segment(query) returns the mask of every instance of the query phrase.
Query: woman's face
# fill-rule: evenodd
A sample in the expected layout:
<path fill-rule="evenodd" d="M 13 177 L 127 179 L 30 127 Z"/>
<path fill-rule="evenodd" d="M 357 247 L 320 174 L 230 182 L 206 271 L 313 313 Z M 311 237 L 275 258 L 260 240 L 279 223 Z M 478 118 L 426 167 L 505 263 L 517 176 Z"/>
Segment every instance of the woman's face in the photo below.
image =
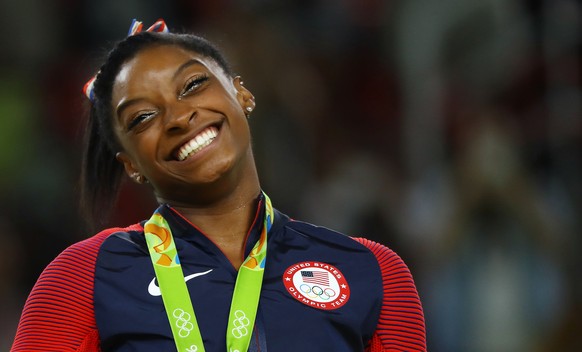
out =
<path fill-rule="evenodd" d="M 248 107 L 254 108 L 254 96 L 241 85 L 240 79 L 228 77 L 214 60 L 176 46 L 160 45 L 141 50 L 134 58 L 123 65 L 114 82 L 112 95 L 113 127 L 123 149 L 116 157 L 122 162 L 128 174 L 138 172 L 150 182 L 160 200 L 166 202 L 188 202 L 186 194 L 212 189 L 211 185 L 229 180 L 236 183 L 236 177 L 244 177 L 245 170 L 254 166 L 250 145 L 250 134 L 244 111 Z"/>

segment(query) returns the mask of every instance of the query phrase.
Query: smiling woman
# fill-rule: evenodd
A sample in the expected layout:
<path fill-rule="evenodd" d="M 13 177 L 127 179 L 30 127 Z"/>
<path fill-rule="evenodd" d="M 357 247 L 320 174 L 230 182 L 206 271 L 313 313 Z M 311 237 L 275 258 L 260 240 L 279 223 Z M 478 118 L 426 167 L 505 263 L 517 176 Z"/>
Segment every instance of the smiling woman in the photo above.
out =
<path fill-rule="evenodd" d="M 91 102 L 83 167 L 84 200 L 91 221 L 99 220 L 114 201 L 123 174 L 152 191 L 160 205 L 150 219 L 128 227 L 107 229 L 66 249 L 42 273 L 26 302 L 12 351 L 283 351 L 425 351 L 424 317 L 411 273 L 401 259 L 387 247 L 362 238 L 354 238 L 292 219 L 274 209 L 268 196 L 262 191 L 252 151 L 248 118 L 255 107 L 255 97 L 231 71 L 223 56 L 208 41 L 192 35 L 168 33 L 165 24 L 160 21 L 143 33 L 139 22 L 134 22 L 129 37 L 117 44 L 94 79 L 90 80 L 84 89 Z"/>

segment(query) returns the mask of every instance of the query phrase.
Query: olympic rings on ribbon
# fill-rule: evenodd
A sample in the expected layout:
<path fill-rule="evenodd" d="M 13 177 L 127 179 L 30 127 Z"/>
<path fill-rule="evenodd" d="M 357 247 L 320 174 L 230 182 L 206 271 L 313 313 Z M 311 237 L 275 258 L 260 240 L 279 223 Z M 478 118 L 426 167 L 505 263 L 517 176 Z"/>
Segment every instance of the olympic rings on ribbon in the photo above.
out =
<path fill-rule="evenodd" d="M 193 329 L 194 325 L 190 322 L 191 318 L 190 314 L 179 308 L 178 308 L 173 311 L 173 317 L 177 319 L 175 322 L 176 327 L 179 329 L 179 336 L 183 338 L 187 337 Z"/>
<path fill-rule="evenodd" d="M 235 320 L 233 320 L 233 323 L 234 327 L 231 332 L 234 337 L 238 339 L 248 334 L 248 330 L 247 328 L 250 324 L 250 320 L 247 318 L 245 313 L 241 310 L 237 310 L 234 314 Z"/>

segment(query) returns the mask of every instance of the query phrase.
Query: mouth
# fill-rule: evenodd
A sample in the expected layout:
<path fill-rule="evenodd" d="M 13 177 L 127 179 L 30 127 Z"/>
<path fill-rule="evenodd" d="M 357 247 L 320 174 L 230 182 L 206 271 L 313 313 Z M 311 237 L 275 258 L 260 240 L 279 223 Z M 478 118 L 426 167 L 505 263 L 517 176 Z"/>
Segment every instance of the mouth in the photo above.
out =
<path fill-rule="evenodd" d="M 217 126 L 209 126 L 203 130 L 190 140 L 183 144 L 174 154 L 175 158 L 179 161 L 183 161 L 193 156 L 201 151 L 212 143 L 218 135 L 219 130 Z"/>

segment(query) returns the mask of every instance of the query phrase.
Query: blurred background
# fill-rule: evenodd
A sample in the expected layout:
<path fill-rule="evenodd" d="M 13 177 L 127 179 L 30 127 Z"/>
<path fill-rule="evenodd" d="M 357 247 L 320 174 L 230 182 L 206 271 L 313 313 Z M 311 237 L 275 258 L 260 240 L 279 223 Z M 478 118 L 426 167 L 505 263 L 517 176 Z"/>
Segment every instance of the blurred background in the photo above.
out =
<path fill-rule="evenodd" d="M 254 147 L 263 186 L 278 208 L 291 216 L 386 244 L 402 256 L 413 273 L 425 310 L 429 351 L 582 351 L 582 222 L 582 5 L 574 0 L 410 0 L 230 1 L 0 0 L 0 18 L 5 32 L 0 38 L 0 247 L 0 350 L 9 350 L 25 298 L 43 268 L 65 247 L 91 235 L 79 214 L 78 197 L 81 140 L 86 104 L 80 88 L 97 70 L 106 51 L 127 33 L 132 17 L 143 20 L 145 28 L 162 17 L 173 31 L 192 31 L 211 39 L 221 47 L 256 98 L 257 108 L 250 119 L 254 135 Z M 155 207 L 147 189 L 125 185 L 112 224 L 127 225 L 147 218 Z"/>

